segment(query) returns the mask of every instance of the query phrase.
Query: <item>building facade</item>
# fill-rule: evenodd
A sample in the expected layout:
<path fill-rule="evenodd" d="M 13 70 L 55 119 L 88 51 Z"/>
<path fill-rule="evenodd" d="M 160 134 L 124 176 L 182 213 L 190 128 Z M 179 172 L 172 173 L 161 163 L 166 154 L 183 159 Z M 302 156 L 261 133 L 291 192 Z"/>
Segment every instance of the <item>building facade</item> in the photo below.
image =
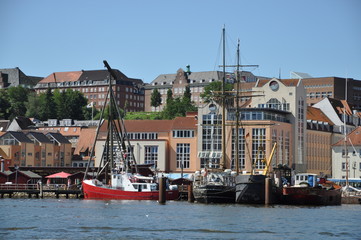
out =
<path fill-rule="evenodd" d="M 11 163 L 6 165 L 10 166 L 31 167 L 36 167 L 40 166 L 44 167 L 59 166 L 71 166 L 71 143 L 64 138 L 60 133 L 49 133 L 45 135 L 39 132 L 27 132 L 29 133 L 9 131 L 0 137 L 0 152 L 5 156 L 1 156 L 7 161 Z"/>
<path fill-rule="evenodd" d="M 100 110 L 104 104 L 107 98 L 110 76 L 109 72 L 106 70 L 93 70 L 89 71 L 81 70 L 83 71 L 63 72 L 55 72 L 40 81 L 35 87 L 36 92 L 39 93 L 46 92 L 49 87 L 53 90 L 58 89 L 64 91 L 70 89 L 81 92 L 88 99 L 88 103 Z M 144 111 L 144 92 L 142 80 L 128 77 L 118 70 L 114 69 L 114 72 L 117 77 L 117 80 L 112 80 L 113 90 L 114 91 L 116 104 L 122 109 L 133 112 L 136 111 Z"/>
<path fill-rule="evenodd" d="M 351 78 L 329 77 L 321 77 L 319 78 L 304 78 L 303 81 L 307 94 L 307 105 L 311 106 L 318 102 L 327 97 L 339 100 L 346 100 L 351 105 L 355 106 L 355 110 L 361 111 L 361 81 Z"/>
<path fill-rule="evenodd" d="M 313 107 L 307 106 L 307 128 L 306 132 L 307 136 L 306 144 L 307 154 L 306 156 L 307 160 L 307 173 L 312 173 L 316 174 L 320 176 L 325 176 L 332 177 L 332 153 L 331 146 L 334 140 L 334 134 L 333 129 L 334 125 L 332 121 L 319 109 Z"/>
<path fill-rule="evenodd" d="M 341 139 L 336 143 L 332 145 L 332 162 L 333 160 L 332 166 L 333 178 L 340 179 L 346 179 L 346 175 L 348 175 L 348 178 L 352 178 L 361 179 L 361 127 L 358 127 L 353 131 L 346 136 L 346 138 Z"/>
<path fill-rule="evenodd" d="M 306 164 L 307 162 L 306 155 L 306 94 L 302 80 L 292 79 L 281 80 L 273 78 L 269 80 L 259 80 L 252 90 L 259 95 L 252 97 L 250 106 L 254 108 L 263 108 L 276 109 L 276 110 L 288 112 L 286 118 L 292 127 L 292 133 L 289 138 L 293 139 L 293 145 L 290 145 L 293 156 L 292 168 L 299 172 L 304 172 L 306 169 Z"/>
<path fill-rule="evenodd" d="M 178 117 L 173 120 L 124 120 L 134 157 L 134 159 L 128 148 L 127 158 L 131 161 L 134 161 L 138 164 L 152 164 L 152 170 L 161 172 L 192 173 L 197 170 L 197 137 L 195 113 L 182 117 Z M 97 142 L 95 148 L 95 166 L 99 166 L 104 147 L 104 143 L 106 138 L 107 128 L 107 120 L 101 126 Z"/>
<path fill-rule="evenodd" d="M 204 91 L 204 87 L 210 83 L 216 81 L 222 81 L 223 77 L 223 72 L 219 71 L 193 72 L 185 71 L 180 68 L 176 74 L 164 74 L 160 75 L 149 84 L 144 87 L 145 91 L 145 111 L 150 112 L 158 111 L 162 111 L 165 105 L 167 97 L 167 93 L 169 89 L 172 90 L 173 98 L 182 97 L 184 93 L 187 86 L 189 87 L 192 95 L 191 100 L 197 106 L 202 106 L 204 103 L 200 96 Z M 161 105 L 156 108 L 151 106 L 151 96 L 154 89 L 156 89 L 160 92 L 162 100 Z M 258 79 L 250 72 L 243 71 L 239 74 L 243 82 L 254 82 Z M 235 73 L 227 72 L 225 77 L 227 82 L 234 83 L 235 79 Z"/>

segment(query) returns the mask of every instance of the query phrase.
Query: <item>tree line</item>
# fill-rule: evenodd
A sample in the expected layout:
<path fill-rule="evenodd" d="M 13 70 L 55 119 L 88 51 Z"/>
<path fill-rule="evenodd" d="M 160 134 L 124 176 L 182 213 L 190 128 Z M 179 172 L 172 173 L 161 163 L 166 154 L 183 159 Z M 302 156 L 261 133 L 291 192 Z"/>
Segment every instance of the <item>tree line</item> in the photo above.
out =
<path fill-rule="evenodd" d="M 191 94 L 190 87 L 186 85 L 185 91 L 182 97 L 173 98 L 173 94 L 171 89 L 168 89 L 165 107 L 163 109 L 160 113 L 160 119 L 173 119 L 179 116 L 185 116 L 187 112 L 197 111 L 197 107 L 195 105 L 191 100 Z M 222 82 L 216 81 L 205 86 L 204 91 L 200 96 L 204 102 L 216 101 L 214 102 L 220 103 L 220 98 L 222 98 L 222 92 L 221 94 L 222 86 Z M 162 104 L 162 100 L 161 95 L 158 89 L 154 89 L 151 95 L 151 106 L 157 108 Z M 224 87 L 226 92 L 233 90 L 233 85 L 227 82 Z M 230 99 L 226 102 L 231 102 L 234 100 Z"/>
<path fill-rule="evenodd" d="M 12 119 L 18 116 L 23 116 L 36 118 L 43 121 L 50 119 L 67 119 L 86 120 L 92 118 L 92 109 L 87 107 L 87 100 L 81 92 L 70 89 L 63 91 L 47 89 L 46 93 L 37 94 L 33 91 L 23 87 L 19 86 L 17 87 L 11 87 L 7 89 L 0 89 L 0 119 Z M 121 109 L 122 116 L 126 119 L 146 119 L 150 117 L 153 119 L 173 119 L 179 116 L 185 116 L 187 112 L 197 111 L 197 108 L 191 100 L 190 86 L 186 86 L 183 96 L 174 98 L 172 90 L 168 88 L 166 102 L 163 110 L 156 114 L 142 113 L 132 113 L 127 116 L 127 112 Z M 215 101 L 221 97 L 220 93 L 222 86 L 221 82 L 217 81 L 211 83 L 204 88 L 204 92 L 200 95 L 204 102 Z M 151 101 L 150 105 L 156 108 L 162 104 L 162 100 L 161 95 L 158 89 L 154 89 L 151 95 Z M 99 119 L 101 113 L 93 107 L 93 113 L 94 119 Z M 226 91 L 232 90 L 233 85 L 228 83 L 224 86 Z M 104 117 L 108 118 L 109 112 L 109 108 L 105 109 Z"/>
<path fill-rule="evenodd" d="M 57 88 L 54 92 L 49 88 L 45 93 L 37 94 L 33 91 L 18 85 L 17 87 L 11 87 L 7 89 L 0 89 L 0 119 L 9 119 L 11 120 L 18 116 L 32 117 L 44 121 L 50 119 L 76 119 L 78 120 L 91 119 L 92 112 L 91 108 L 87 108 L 87 100 L 81 92 L 69 89 L 65 91 L 59 91 Z"/>

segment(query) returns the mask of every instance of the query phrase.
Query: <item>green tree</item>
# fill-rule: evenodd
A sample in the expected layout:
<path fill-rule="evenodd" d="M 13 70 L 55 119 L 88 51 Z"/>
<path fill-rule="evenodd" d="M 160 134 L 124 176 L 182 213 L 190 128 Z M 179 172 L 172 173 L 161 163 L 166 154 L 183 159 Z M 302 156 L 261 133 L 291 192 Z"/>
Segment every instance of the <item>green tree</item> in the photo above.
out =
<path fill-rule="evenodd" d="M 18 116 L 25 116 L 26 110 L 25 101 L 27 103 L 29 90 L 23 87 L 19 86 L 15 87 L 10 87 L 7 91 L 8 100 L 10 104 L 10 109 L 9 111 L 10 115 L 10 119 L 12 119 Z"/>
<path fill-rule="evenodd" d="M 69 88 L 66 92 L 66 104 L 69 111 L 69 115 L 68 117 L 72 119 L 83 120 L 84 118 L 83 112 L 83 108 L 87 106 L 87 100 L 83 95 L 83 94 L 78 91 L 74 91 L 70 89 Z"/>
<path fill-rule="evenodd" d="M 227 97 L 231 95 L 228 91 L 232 91 L 233 87 L 233 85 L 229 83 L 225 83 L 225 87 L 224 92 L 225 90 L 225 95 L 226 96 L 222 96 L 222 82 L 220 81 L 214 81 L 216 82 L 212 82 L 204 88 L 204 92 L 200 95 L 204 102 L 208 103 L 209 102 L 214 101 L 220 104 L 222 101 L 223 97 L 227 98 Z"/>
<path fill-rule="evenodd" d="M 50 88 L 48 88 L 46 92 L 46 93 L 41 94 L 39 98 L 40 98 L 40 103 L 39 114 L 40 120 L 55 119 L 57 118 L 56 109 L 56 105 L 53 98 L 53 94 Z"/>
<path fill-rule="evenodd" d="M 0 119 L 8 119 L 9 115 L 10 105 L 8 98 L 7 93 L 5 89 L 0 89 Z"/>
<path fill-rule="evenodd" d="M 173 93 L 171 89 L 168 89 L 167 93 L 167 97 L 166 102 L 167 104 L 172 101 L 173 101 Z"/>
<path fill-rule="evenodd" d="M 193 111 L 197 111 L 197 107 L 191 102 L 191 97 L 190 88 L 186 86 L 186 89 L 182 98 L 179 98 L 173 99 L 171 90 L 168 90 L 167 95 L 167 102 L 165 107 L 163 110 L 162 114 L 162 118 L 167 119 L 174 119 L 175 117 L 184 116 L 186 115 L 186 112 Z"/>
<path fill-rule="evenodd" d="M 70 108 L 67 94 L 65 91 L 61 91 L 61 92 L 57 89 L 56 89 L 53 94 L 54 104 L 55 102 L 56 108 L 56 113 L 57 119 L 65 119 L 70 118 Z"/>
<path fill-rule="evenodd" d="M 157 89 L 154 89 L 151 95 L 151 106 L 152 106 L 156 108 L 160 106 L 161 104 L 161 95 Z"/>
<path fill-rule="evenodd" d="M 25 116 L 30 118 L 31 117 L 38 118 L 36 119 L 41 119 L 40 112 L 39 114 L 39 110 L 41 107 L 41 100 L 39 96 L 34 92 L 30 92 L 28 96 L 28 100 L 25 104 L 25 105 L 27 109 Z"/>

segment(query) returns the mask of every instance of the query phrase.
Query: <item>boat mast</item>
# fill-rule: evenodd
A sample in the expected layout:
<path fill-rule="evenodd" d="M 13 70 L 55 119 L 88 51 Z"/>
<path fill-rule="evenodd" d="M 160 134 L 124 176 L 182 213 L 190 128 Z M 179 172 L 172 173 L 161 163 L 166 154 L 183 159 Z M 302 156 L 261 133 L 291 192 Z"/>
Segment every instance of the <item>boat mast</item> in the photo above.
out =
<path fill-rule="evenodd" d="M 345 164 L 346 170 L 346 192 L 349 186 L 349 174 L 348 157 L 347 140 L 347 136 L 346 119 L 346 113 L 347 95 L 347 78 L 346 76 L 345 83 L 345 98 L 344 115 L 344 142 L 345 154 L 346 160 Z"/>
<path fill-rule="evenodd" d="M 225 66 L 226 68 L 225 59 L 225 25 L 223 28 L 223 70 L 222 89 L 222 160 L 220 166 L 221 169 L 225 169 L 225 149 L 226 145 L 225 126 L 225 84 Z"/>
<path fill-rule="evenodd" d="M 236 79 L 236 83 L 237 81 L 236 88 L 236 125 L 235 132 L 236 130 L 235 147 L 235 153 L 236 153 L 235 157 L 236 165 L 235 163 L 236 169 L 236 173 L 238 176 L 239 172 L 239 84 L 240 81 L 239 76 L 240 57 L 240 41 L 238 38 L 237 53 L 237 60 Z"/>

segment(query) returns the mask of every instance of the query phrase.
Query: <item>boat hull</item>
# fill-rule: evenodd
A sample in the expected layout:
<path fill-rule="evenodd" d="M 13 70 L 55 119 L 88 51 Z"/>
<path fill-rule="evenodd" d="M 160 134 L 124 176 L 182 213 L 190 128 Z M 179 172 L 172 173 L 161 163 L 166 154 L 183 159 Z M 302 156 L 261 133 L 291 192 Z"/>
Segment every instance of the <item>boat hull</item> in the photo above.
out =
<path fill-rule="evenodd" d="M 85 199 L 101 199 L 124 200 L 159 200 L 159 191 L 147 191 L 140 192 L 130 191 L 126 191 L 118 189 L 114 189 L 102 186 L 96 186 L 83 182 L 82 184 L 84 196 Z M 178 190 L 166 190 L 166 200 L 177 200 L 179 196 Z"/>
<path fill-rule="evenodd" d="M 211 184 L 207 185 L 193 186 L 193 193 L 195 201 L 202 203 L 234 203 L 235 201 L 235 187 L 231 186 L 217 185 L 212 185 Z"/>
<path fill-rule="evenodd" d="M 318 187 L 284 187 L 282 195 L 282 203 L 292 205 L 341 205 L 341 189 L 329 189 Z"/>
<path fill-rule="evenodd" d="M 238 175 L 236 178 L 236 197 L 235 199 L 236 203 L 257 204 L 264 204 L 265 202 L 265 176 L 263 175 Z"/>

